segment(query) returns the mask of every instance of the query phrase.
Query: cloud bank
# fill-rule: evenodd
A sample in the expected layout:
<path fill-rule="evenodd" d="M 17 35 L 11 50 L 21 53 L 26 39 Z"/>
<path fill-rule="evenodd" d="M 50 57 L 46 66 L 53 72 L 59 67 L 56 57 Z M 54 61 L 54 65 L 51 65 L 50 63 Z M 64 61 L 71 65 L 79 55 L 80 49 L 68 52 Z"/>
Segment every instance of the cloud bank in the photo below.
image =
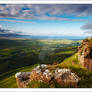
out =
<path fill-rule="evenodd" d="M 14 4 L 10 5 L 8 4 L 6 5 L 0 5 L 0 18 L 12 18 L 27 19 L 33 19 L 48 20 L 67 20 L 67 18 L 61 17 L 60 17 L 61 15 L 72 16 L 78 16 L 76 17 L 81 16 L 92 16 L 92 5 L 88 4 L 90 5 L 85 5 L 85 4 L 83 5 L 79 4 L 81 5 L 76 4 L 78 5 L 71 5 L 67 4 L 69 5 L 63 4 L 56 4 L 58 5 L 54 4 L 53 5 L 47 4 L 38 4 L 40 5 L 35 4 L 27 5 L 29 4 L 25 5 L 27 4 L 23 5 L 14 5 L 16 4 L 12 5 Z"/>
<path fill-rule="evenodd" d="M 22 32 L 17 32 L 13 30 L 4 29 L 1 24 L 0 27 L 0 34 L 11 34 L 22 35 L 24 33 Z"/>

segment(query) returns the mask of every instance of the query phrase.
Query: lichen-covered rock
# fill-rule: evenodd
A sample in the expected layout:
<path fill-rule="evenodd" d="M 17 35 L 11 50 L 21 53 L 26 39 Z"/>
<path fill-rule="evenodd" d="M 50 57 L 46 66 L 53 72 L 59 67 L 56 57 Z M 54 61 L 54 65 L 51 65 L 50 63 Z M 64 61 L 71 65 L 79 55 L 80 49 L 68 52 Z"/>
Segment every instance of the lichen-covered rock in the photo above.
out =
<path fill-rule="evenodd" d="M 30 82 L 30 78 L 31 72 L 17 72 L 19 73 L 15 73 L 17 74 L 15 75 L 18 87 L 19 88 L 26 88 L 28 83 Z"/>
<path fill-rule="evenodd" d="M 74 73 L 73 73 L 68 69 L 60 69 L 58 68 L 54 70 L 56 71 L 52 72 L 46 67 L 48 66 L 43 64 L 41 65 L 40 65 L 35 68 L 30 72 L 22 72 L 16 73 L 15 78 L 16 76 L 17 83 L 19 88 L 26 88 L 29 82 L 30 83 L 32 81 L 38 81 L 46 83 L 50 83 L 51 81 L 55 81 L 59 84 L 61 85 L 66 84 L 73 85 L 71 84 L 76 85 L 77 85 L 77 84 L 79 80 L 78 76 Z"/>
<path fill-rule="evenodd" d="M 35 80 L 43 82 L 49 82 L 53 76 L 54 75 L 50 72 L 51 71 L 47 69 L 47 65 L 43 64 L 38 66 L 32 70 L 31 74 L 30 78 L 31 76 L 31 80 Z"/>
<path fill-rule="evenodd" d="M 74 73 L 73 73 L 68 69 L 58 69 L 58 68 L 55 70 L 55 74 L 54 74 L 56 82 L 60 84 L 65 84 L 71 86 L 77 87 L 77 84 L 79 80 L 79 77 Z"/>
<path fill-rule="evenodd" d="M 39 73 L 40 72 L 45 71 L 43 70 L 47 68 L 47 66 L 48 65 L 42 64 L 40 65 L 39 65 L 35 68 L 33 70 Z"/>

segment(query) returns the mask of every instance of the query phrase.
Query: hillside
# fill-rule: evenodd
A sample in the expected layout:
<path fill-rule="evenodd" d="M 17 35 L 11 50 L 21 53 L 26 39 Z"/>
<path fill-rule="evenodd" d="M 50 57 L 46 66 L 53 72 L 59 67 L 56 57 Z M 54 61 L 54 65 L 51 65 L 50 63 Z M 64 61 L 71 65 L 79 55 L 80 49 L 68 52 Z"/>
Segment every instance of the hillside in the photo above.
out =
<path fill-rule="evenodd" d="M 70 43 L 68 43 L 66 41 L 61 41 L 61 44 L 59 40 L 58 41 L 54 40 L 56 41 L 50 40 L 51 41 L 45 40 L 41 40 L 39 41 L 43 44 L 40 45 L 46 46 L 46 45 L 50 47 L 50 48 L 54 46 L 56 53 L 51 53 L 57 55 L 59 55 L 59 61 L 60 60 L 59 62 L 50 63 L 48 64 L 47 62 L 48 67 L 49 65 L 48 69 L 50 69 L 52 73 L 55 69 L 59 68 L 62 69 L 69 69 L 79 77 L 79 81 L 76 87 L 81 88 L 92 88 L 92 76 L 91 78 L 92 74 L 92 70 L 87 69 L 87 67 L 86 67 L 81 64 L 81 60 L 79 58 L 80 53 L 80 49 L 82 49 L 82 53 L 87 52 L 85 51 L 89 51 L 88 50 L 85 50 L 86 45 L 84 44 L 85 40 L 84 39 L 83 41 L 78 50 L 77 52 L 77 49 L 79 45 L 75 42 L 78 46 L 73 46 L 72 41 L 68 41 Z M 36 64 L 23 67 L 11 70 L 7 72 L 0 74 L 0 88 L 17 88 L 18 86 L 16 82 L 15 74 L 19 72 L 30 72 L 35 68 L 37 67 L 35 66 L 38 66 L 39 62 L 38 63 L 38 64 L 36 62 Z M 67 88 L 73 87 L 75 86 L 60 85 L 55 82 L 56 81 L 52 81 L 49 83 L 43 83 L 36 81 L 31 82 L 28 86 L 28 88 L 45 88 L 43 87 L 48 88 L 64 88 L 68 87 Z M 91 43 L 91 39 L 86 40 L 88 43 L 87 45 L 89 50 L 90 53 L 86 53 L 86 55 L 90 56 L 91 57 L 91 49 L 90 50 L 89 48 L 91 48 Z M 68 44 L 67 45 L 62 44 L 65 43 L 63 42 L 67 43 Z M 66 56 L 63 58 L 62 56 L 62 54 Z M 66 54 L 71 54 L 67 56 Z M 55 61 L 54 55 L 53 56 L 53 57 Z M 48 50 L 44 48 L 46 51 Z M 62 58 L 64 59 L 61 59 L 61 61 L 60 59 L 61 58 Z M 56 60 L 58 58 L 57 56 Z M 83 55 L 84 55 L 84 54 L 80 54 Z M 71 43 L 72 45 L 70 45 Z M 35 44 L 34 46 L 36 46 Z M 58 49 L 57 47 L 58 45 Z"/>
<path fill-rule="evenodd" d="M 76 54 L 64 60 L 60 65 L 61 67 L 65 67 L 70 69 L 74 72 L 80 77 L 80 82 L 79 80 L 78 87 L 81 88 L 92 88 L 92 80 L 91 82 L 92 78 L 91 75 L 92 77 L 92 70 L 89 70 L 83 67 L 80 63 L 78 59 L 78 53 L 76 53 Z"/>
<path fill-rule="evenodd" d="M 92 87 L 91 83 L 92 85 L 92 76 L 91 78 L 92 74 L 92 71 L 87 70 L 87 69 L 82 67 L 79 63 L 78 59 L 78 55 L 76 52 L 76 54 L 66 59 L 61 63 L 57 65 L 57 67 L 62 68 L 66 68 L 70 69 L 74 72 L 80 77 L 80 82 L 79 80 L 78 87 L 81 88 L 91 88 Z M 2 88 L 6 87 L 5 88 L 7 87 L 8 88 L 16 88 L 17 86 L 15 77 L 15 73 L 18 72 L 29 72 L 33 69 L 32 68 L 36 67 L 36 65 L 32 66 L 22 68 L 12 71 L 10 71 L 1 75 L 0 76 L 2 79 L 0 79 L 0 87 Z M 68 87 L 66 86 L 59 86 L 61 85 L 57 86 L 58 87 Z M 56 68 L 56 66 L 55 68 L 53 64 L 52 67 L 53 69 Z M 39 87 L 39 82 L 38 85 Z M 35 85 L 35 81 L 34 84 Z M 36 84 L 36 88 L 37 86 Z M 37 84 L 37 81 L 36 83 Z"/>
<path fill-rule="evenodd" d="M 17 72 L 30 72 L 33 68 L 36 67 L 37 65 L 34 65 L 34 66 L 23 67 L 23 68 L 16 69 L 17 70 L 9 71 L 9 72 L 7 72 L 0 75 L 0 88 L 16 88 L 17 87 L 17 84 L 16 83 L 15 75 Z M 64 63 L 58 64 L 57 66 L 53 65 L 50 66 L 50 69 L 54 70 L 56 67 L 59 67 L 62 68 L 62 65 Z M 66 61 L 63 62 L 66 62 L 67 64 L 68 60 L 69 60 L 73 58 L 71 57 L 66 60 Z M 76 61 L 76 55 L 73 56 Z M 64 87 L 64 86 L 61 86 L 60 85 L 56 87 Z M 66 66 L 63 66 L 63 68 Z M 38 86 L 39 86 L 39 83 L 38 83 Z M 34 85 L 35 85 L 35 82 Z M 75 57 L 74 56 L 75 56 Z M 71 61 L 72 62 L 72 61 Z M 37 83 L 37 82 L 36 82 Z M 65 87 L 66 87 L 66 86 Z"/>
<path fill-rule="evenodd" d="M 0 75 L 0 88 L 17 88 L 17 82 L 16 84 L 15 74 L 18 72 L 30 72 L 33 68 L 37 66 L 39 64 L 31 66 L 25 67 L 23 67 L 18 69 L 12 70 L 8 72 L 1 74 Z"/>

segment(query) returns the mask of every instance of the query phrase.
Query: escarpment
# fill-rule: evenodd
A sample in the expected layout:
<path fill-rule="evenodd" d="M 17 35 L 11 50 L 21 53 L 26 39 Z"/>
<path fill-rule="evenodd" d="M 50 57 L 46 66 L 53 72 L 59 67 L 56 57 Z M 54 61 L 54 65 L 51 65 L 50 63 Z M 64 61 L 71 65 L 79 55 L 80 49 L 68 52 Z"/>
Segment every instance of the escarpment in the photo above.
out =
<path fill-rule="evenodd" d="M 80 62 L 81 65 L 86 68 L 90 70 L 92 70 L 92 38 L 90 38 L 83 40 L 83 41 L 81 45 L 78 49 L 78 58 Z"/>

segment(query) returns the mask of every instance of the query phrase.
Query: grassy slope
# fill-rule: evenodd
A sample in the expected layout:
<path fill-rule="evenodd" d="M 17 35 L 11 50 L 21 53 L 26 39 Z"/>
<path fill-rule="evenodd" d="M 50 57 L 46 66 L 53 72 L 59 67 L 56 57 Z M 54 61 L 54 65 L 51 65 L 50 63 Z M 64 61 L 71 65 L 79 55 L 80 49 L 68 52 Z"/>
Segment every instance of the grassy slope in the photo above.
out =
<path fill-rule="evenodd" d="M 72 69 L 70 70 L 74 72 L 79 76 L 80 80 L 78 84 L 78 87 L 81 88 L 92 88 L 92 71 L 87 70 L 87 69 L 82 67 L 79 63 L 78 58 L 78 54 L 76 54 L 64 60 L 59 66 L 60 67 L 62 67 Z"/>
<path fill-rule="evenodd" d="M 15 74 L 18 72 L 30 72 L 34 67 L 38 65 L 37 63 L 36 65 L 25 67 L 14 70 L 4 73 L 0 75 L 0 88 L 17 88 L 17 82 L 16 84 Z"/>
<path fill-rule="evenodd" d="M 76 54 L 66 59 L 61 63 L 58 65 L 58 67 L 63 68 L 67 68 L 71 69 L 71 71 L 75 72 L 80 78 L 80 80 L 78 84 L 78 87 L 81 88 L 92 88 L 92 71 L 90 71 L 82 67 L 79 63 L 78 59 L 78 55 Z M 3 87 L 8 88 L 16 88 L 17 86 L 15 76 L 14 76 L 16 72 L 21 72 L 19 71 L 24 72 L 32 71 L 30 70 L 36 66 L 35 64 L 34 66 L 24 67 L 16 70 L 10 71 L 1 75 L 0 76 L 1 80 L 0 78 L 0 88 L 5 88 Z M 4 77 L 6 78 L 3 78 Z"/>

